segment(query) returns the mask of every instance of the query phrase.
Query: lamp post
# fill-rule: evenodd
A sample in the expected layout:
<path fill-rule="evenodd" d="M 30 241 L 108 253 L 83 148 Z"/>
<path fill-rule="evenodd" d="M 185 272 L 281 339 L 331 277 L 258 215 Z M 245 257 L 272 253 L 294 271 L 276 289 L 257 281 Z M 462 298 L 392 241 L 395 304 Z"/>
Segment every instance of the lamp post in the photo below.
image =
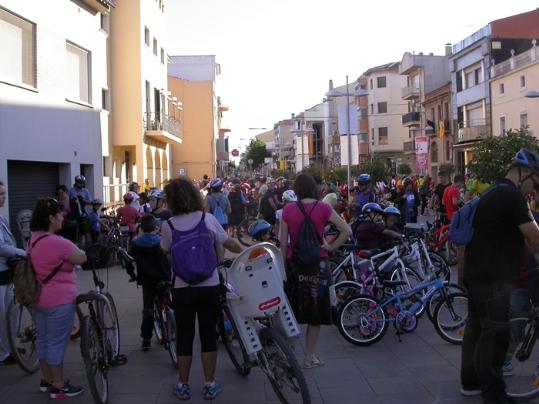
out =
<path fill-rule="evenodd" d="M 330 98 L 342 97 L 346 97 L 346 130 L 348 149 L 347 179 L 348 197 L 350 197 L 351 185 L 351 173 L 352 157 L 351 136 L 350 129 L 351 125 L 350 118 L 350 95 L 361 97 L 362 96 L 367 96 L 368 92 L 366 90 L 359 88 L 354 94 L 350 94 L 349 89 L 349 78 L 346 74 L 346 94 L 340 91 L 335 89 L 329 91 L 326 96 Z"/>

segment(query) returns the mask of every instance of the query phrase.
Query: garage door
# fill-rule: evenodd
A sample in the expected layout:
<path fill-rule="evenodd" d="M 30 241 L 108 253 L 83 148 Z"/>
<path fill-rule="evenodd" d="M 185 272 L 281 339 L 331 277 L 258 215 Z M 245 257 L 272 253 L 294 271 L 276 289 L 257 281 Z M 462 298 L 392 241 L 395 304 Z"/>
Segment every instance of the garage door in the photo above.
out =
<path fill-rule="evenodd" d="M 58 164 L 37 162 L 15 161 L 8 161 L 8 183 L 9 211 L 11 228 L 19 244 L 20 242 L 19 232 L 17 224 L 17 213 L 24 209 L 33 209 L 37 198 L 40 196 L 55 196 L 55 191 L 59 181 L 59 169 Z"/>

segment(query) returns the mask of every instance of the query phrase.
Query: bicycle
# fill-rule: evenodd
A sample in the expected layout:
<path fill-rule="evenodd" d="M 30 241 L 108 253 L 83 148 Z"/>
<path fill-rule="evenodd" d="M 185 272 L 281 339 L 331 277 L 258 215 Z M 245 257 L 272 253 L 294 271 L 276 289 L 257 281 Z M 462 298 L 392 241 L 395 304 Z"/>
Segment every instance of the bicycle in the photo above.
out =
<path fill-rule="evenodd" d="M 299 328 L 282 287 L 285 279 L 284 263 L 281 253 L 273 244 L 265 242 L 247 248 L 233 261 L 225 262 L 220 268 L 224 296 L 221 307 L 227 318 L 222 315 L 218 323 L 222 340 L 233 364 L 240 374 L 247 375 L 252 367 L 258 366 L 268 378 L 273 389 L 281 403 L 300 402 L 306 404 L 311 402 L 309 390 L 304 376 L 295 356 L 286 339 L 299 335 Z"/>
<path fill-rule="evenodd" d="M 173 310 L 171 304 L 171 299 L 170 290 L 171 284 L 168 282 L 159 282 L 156 286 L 156 295 L 153 304 L 153 323 L 154 333 L 158 342 L 169 352 L 170 358 L 174 367 L 177 368 L 176 335 L 176 322 Z"/>
<path fill-rule="evenodd" d="M 453 344 L 462 344 L 463 331 L 467 318 L 467 295 L 463 293 L 449 293 L 444 289 L 448 282 L 437 279 L 422 282 L 410 290 L 397 292 L 392 296 L 381 302 L 373 296 L 365 295 L 354 295 L 342 304 L 338 312 L 338 329 L 342 336 L 350 343 L 360 346 L 368 346 L 381 340 L 386 332 L 390 322 L 394 324 L 400 342 L 400 335 L 404 333 L 411 333 L 416 329 L 418 322 L 417 314 L 422 306 L 425 306 L 429 299 L 438 291 L 443 296 L 437 304 L 433 314 L 433 322 L 436 332 L 445 340 Z M 410 306 L 406 307 L 405 302 L 415 296 L 415 302 Z"/>
<path fill-rule="evenodd" d="M 103 291 L 105 284 L 98 276 L 97 268 L 104 268 L 110 259 L 108 248 L 95 243 L 86 250 L 88 261 L 83 265 L 83 269 L 92 271 L 93 281 L 96 289 L 77 296 L 77 305 L 86 304 L 88 308 L 88 314 L 83 315 L 80 321 L 81 333 L 81 341 L 80 346 L 90 389 L 95 402 L 101 404 L 107 403 L 109 396 L 108 372 L 111 367 L 127 363 L 127 357 L 120 353 L 120 333 L 119 322 L 116 307 L 112 295 Z"/>
<path fill-rule="evenodd" d="M 451 241 L 449 237 L 450 225 L 440 225 L 439 227 L 435 224 L 431 224 L 427 222 L 429 232 L 427 237 L 429 249 L 433 251 L 438 252 L 446 259 L 448 265 L 452 266 L 457 264 L 457 248 Z"/>

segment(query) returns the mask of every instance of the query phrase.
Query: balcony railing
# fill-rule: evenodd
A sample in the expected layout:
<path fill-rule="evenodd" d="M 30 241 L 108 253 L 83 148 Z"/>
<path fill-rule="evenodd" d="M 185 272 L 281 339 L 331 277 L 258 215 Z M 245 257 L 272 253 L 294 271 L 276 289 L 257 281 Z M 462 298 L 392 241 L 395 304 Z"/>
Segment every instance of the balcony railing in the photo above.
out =
<path fill-rule="evenodd" d="M 477 140 L 486 138 L 490 134 L 490 129 L 485 119 L 478 119 L 478 120 L 466 122 L 460 122 L 458 126 L 458 131 L 456 135 L 456 143 L 465 142 Z"/>
<path fill-rule="evenodd" d="M 146 113 L 145 115 L 144 126 L 147 131 L 166 131 L 172 135 L 177 137 L 181 137 L 180 132 L 181 134 L 180 123 L 176 119 L 164 114 L 160 113 Z"/>
<path fill-rule="evenodd" d="M 415 141 L 413 140 L 406 142 L 403 143 L 403 152 L 406 153 L 415 153 Z"/>
<path fill-rule="evenodd" d="M 403 87 L 401 91 L 402 99 L 406 100 L 409 99 L 413 98 L 420 97 L 420 89 L 414 86 L 405 86 L 407 87 Z"/>
<path fill-rule="evenodd" d="M 409 126 L 416 125 L 420 124 L 420 112 L 410 112 L 403 115 L 402 116 L 402 124 L 405 126 Z"/>

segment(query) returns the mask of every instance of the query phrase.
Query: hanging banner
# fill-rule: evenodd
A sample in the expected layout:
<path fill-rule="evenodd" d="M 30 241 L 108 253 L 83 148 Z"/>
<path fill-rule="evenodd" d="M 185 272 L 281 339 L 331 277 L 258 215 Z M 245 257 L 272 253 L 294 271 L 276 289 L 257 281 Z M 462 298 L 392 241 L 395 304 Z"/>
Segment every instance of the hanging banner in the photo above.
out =
<path fill-rule="evenodd" d="M 338 129 L 341 136 L 347 135 L 347 119 L 348 117 L 346 111 L 346 105 L 340 104 L 338 106 Z M 350 129 L 350 134 L 357 134 L 359 130 L 358 129 L 358 113 L 357 108 L 355 104 L 351 104 L 349 107 Z"/>
<path fill-rule="evenodd" d="M 420 174 L 426 172 L 428 167 L 428 155 L 429 141 L 428 137 L 416 137 L 415 141 L 416 161 L 416 173 Z"/>

